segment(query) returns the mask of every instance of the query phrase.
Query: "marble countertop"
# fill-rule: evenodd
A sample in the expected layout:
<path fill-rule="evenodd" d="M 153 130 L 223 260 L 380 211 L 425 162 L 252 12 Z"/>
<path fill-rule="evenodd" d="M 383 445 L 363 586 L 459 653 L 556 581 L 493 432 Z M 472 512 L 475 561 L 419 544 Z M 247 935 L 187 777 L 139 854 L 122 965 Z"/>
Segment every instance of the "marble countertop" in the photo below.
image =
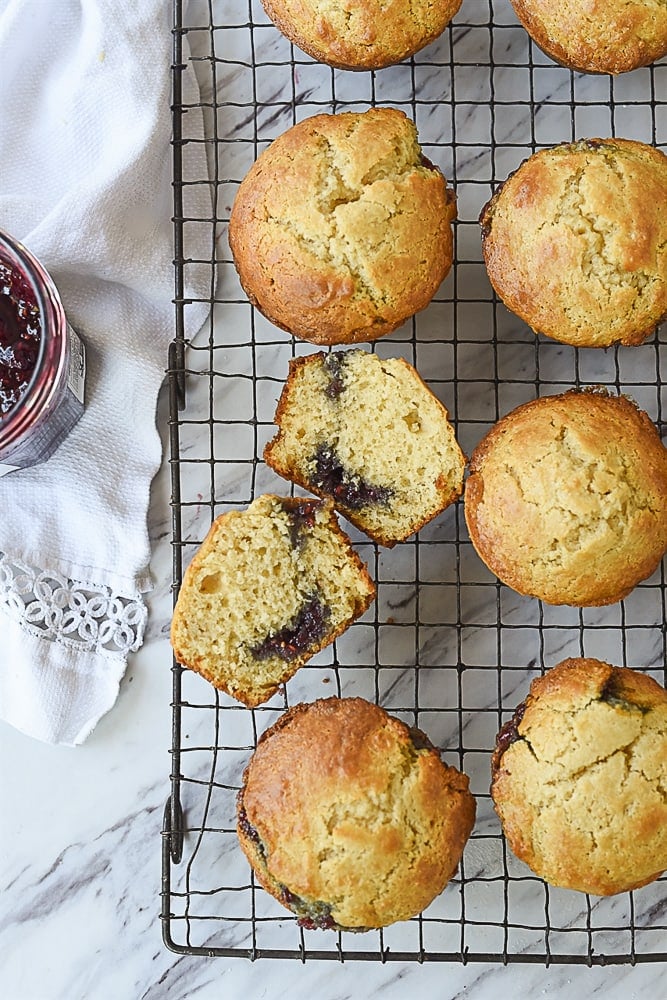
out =
<path fill-rule="evenodd" d="M 657 421 L 661 417 L 665 330 L 639 349 L 577 352 L 536 338 L 493 301 L 480 260 L 477 214 L 493 188 L 534 146 L 586 135 L 616 134 L 667 143 L 667 117 L 646 117 L 652 93 L 665 93 L 667 66 L 617 79 L 573 76 L 528 47 L 507 3 L 496 3 L 492 53 L 487 0 L 470 0 L 449 34 L 417 60 L 413 76 L 404 66 L 372 75 L 333 74 L 302 59 L 285 75 L 290 52 L 254 2 L 256 71 L 253 81 L 263 109 L 250 127 L 245 108 L 223 106 L 217 116 L 222 164 L 218 207 L 221 263 L 214 320 L 193 345 L 181 447 L 185 560 L 210 523 L 212 494 L 218 512 L 280 485 L 260 464 L 248 477 L 248 444 L 259 455 L 293 345 L 258 318 L 253 358 L 261 396 L 247 414 L 248 348 L 243 346 L 249 312 L 230 266 L 224 223 L 235 184 L 259 148 L 299 116 L 325 109 L 334 81 L 337 109 L 385 102 L 414 108 L 426 154 L 454 181 L 458 195 L 457 266 L 419 321 L 383 340 L 377 350 L 412 360 L 453 413 L 462 446 L 467 454 L 496 416 L 527 398 L 578 383 L 602 382 L 630 391 Z M 149 623 L 144 645 L 130 660 L 117 703 L 82 747 L 46 747 L 0 725 L 0 944 L 0 996 L 5 1000 L 205 1000 L 220 997 L 376 997 L 491 998 L 503 988 L 518 997 L 667 998 L 664 964 L 616 965 L 608 968 L 541 964 L 296 961 L 180 955 L 165 948 L 160 934 L 161 832 L 170 772 L 172 676 L 168 633 L 171 614 L 172 553 L 169 464 L 166 457 L 152 490 L 149 520 L 153 549 Z M 458 600 L 463 627 L 443 629 L 429 601 L 422 599 L 422 708 L 430 706 L 431 679 L 445 685 L 437 695 L 446 698 L 459 661 L 464 665 L 466 709 L 462 734 L 437 704 L 427 720 L 449 759 L 463 758 L 480 803 L 476 833 L 465 860 L 470 952 L 496 952 L 501 946 L 484 928 L 498 898 L 472 890 L 496 870 L 484 837 L 498 837 L 488 794 L 488 748 L 499 717 L 495 707 L 498 645 L 502 638 L 502 662 L 526 666 L 507 674 L 506 709 L 517 702 L 531 673 L 577 651 L 640 664 L 665 679 L 659 573 L 622 608 L 575 613 L 542 611 L 502 589 L 500 620 L 496 584 L 472 556 L 460 510 L 453 508 L 425 532 L 420 570 L 439 600 Z M 414 637 L 403 639 L 415 613 L 410 544 L 375 557 L 357 534 L 352 537 L 381 580 L 378 610 L 340 645 L 336 669 L 327 655 L 289 685 L 289 703 L 323 693 L 379 694 L 386 707 L 406 707 L 413 676 Z M 212 766 L 216 789 L 232 789 L 243 762 L 244 732 L 224 737 L 230 751 L 211 761 L 211 701 L 205 682 L 191 674 L 184 682 L 184 701 L 205 708 L 184 713 L 185 810 L 193 820 L 182 863 L 173 871 L 174 888 L 217 886 L 217 867 L 241 863 L 233 848 L 211 849 L 196 836 Z M 245 93 L 247 25 L 232 2 L 217 0 L 215 24 L 235 28 L 217 32 L 218 93 Z M 628 918 L 626 897 L 590 912 L 555 895 L 548 901 L 566 931 L 622 926 Z M 213 485 L 201 434 L 209 407 L 207 370 L 229 373 L 218 385 L 216 416 L 221 420 Z M 665 925 L 665 881 L 634 903 L 637 926 Z M 247 923 L 217 939 L 191 913 L 191 941 L 248 950 Z M 544 894 L 519 894 L 517 927 L 544 920 Z M 278 946 L 295 947 L 293 925 L 281 939 L 280 909 L 262 905 Z M 446 552 L 458 545 L 458 577 L 430 560 L 429 552 Z M 204 71 L 211 32 L 191 31 L 189 39 Z M 414 939 L 388 932 L 385 944 L 394 951 L 414 947 Z M 387 624 L 398 625 L 377 648 L 369 625 Z M 158 414 L 167 456 L 168 399 L 164 392 Z M 536 947 L 528 928 L 512 949 L 526 954 Z M 210 826 L 229 826 L 229 794 Z M 439 914 L 445 920 L 459 889 L 450 886 Z M 553 939 L 554 953 L 579 939 L 573 934 Z M 649 948 L 667 953 L 667 930 Z M 204 17 L 208 4 L 194 0 L 192 17 Z M 385 673 L 367 670 L 377 652 Z M 451 44 L 458 68 L 450 77 Z M 609 943 L 601 929 L 598 953 Z"/>
<path fill-rule="evenodd" d="M 73 749 L 41 745 L 5 725 L 0 726 L 2 812 L 0 822 L 0 995 L 6 1000 L 215 1000 L 222 996 L 237 998 L 322 998 L 328 1000 L 381 997 L 391 1000 L 416 995 L 440 1000 L 467 997 L 489 1000 L 506 988 L 516 997 L 573 998 L 602 995 L 608 1000 L 659 1000 L 667 996 L 664 964 L 594 968 L 574 966 L 458 964 L 296 962 L 180 956 L 167 950 L 162 943 L 160 921 L 160 832 L 169 783 L 171 732 L 171 660 L 167 637 L 171 603 L 171 559 L 168 473 L 164 468 L 154 485 L 150 515 L 154 548 L 152 567 L 157 586 L 150 598 L 150 624 L 144 645 L 131 659 L 117 703 L 83 746 Z"/>
<path fill-rule="evenodd" d="M 4 1000 L 212 1000 L 221 996 L 240 998 L 320 997 L 327 1000 L 363 997 L 402 998 L 416 994 L 440 1000 L 466 996 L 486 1000 L 507 988 L 516 997 L 575 998 L 604 994 L 606 1000 L 660 1000 L 667 995 L 664 964 L 591 968 L 576 966 L 457 964 L 299 962 L 178 956 L 162 944 L 160 921 L 160 832 L 169 783 L 171 732 L 171 660 L 167 637 L 171 603 L 171 559 L 168 473 L 165 467 L 154 484 L 151 508 L 155 589 L 150 598 L 150 624 L 143 648 L 131 659 L 117 703 L 83 746 L 73 749 L 41 745 L 4 725 L 0 726 L 2 813 L 0 819 L 0 994 Z M 165 399 L 160 408 L 166 424 Z"/>

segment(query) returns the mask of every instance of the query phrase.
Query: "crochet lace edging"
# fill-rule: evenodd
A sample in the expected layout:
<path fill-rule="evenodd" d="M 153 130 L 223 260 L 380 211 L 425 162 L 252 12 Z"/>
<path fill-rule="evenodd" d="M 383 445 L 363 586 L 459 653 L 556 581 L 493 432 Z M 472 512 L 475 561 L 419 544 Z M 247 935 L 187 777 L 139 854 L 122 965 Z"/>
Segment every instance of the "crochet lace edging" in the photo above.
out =
<path fill-rule="evenodd" d="M 139 648 L 143 640 L 147 609 L 142 600 L 116 593 L 109 587 L 84 583 L 63 576 L 54 572 L 9 559 L 4 553 L 0 553 L 0 607 L 33 636 L 63 644 L 71 648 L 122 657 Z"/>

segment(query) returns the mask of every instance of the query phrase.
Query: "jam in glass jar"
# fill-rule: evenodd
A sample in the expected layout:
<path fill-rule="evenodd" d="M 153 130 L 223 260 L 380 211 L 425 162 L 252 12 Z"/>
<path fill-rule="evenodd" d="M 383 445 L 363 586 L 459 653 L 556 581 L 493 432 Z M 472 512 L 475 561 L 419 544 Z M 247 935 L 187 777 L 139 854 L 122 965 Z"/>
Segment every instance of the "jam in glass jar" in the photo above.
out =
<path fill-rule="evenodd" d="M 83 342 L 69 325 L 57 290 L 51 278 L 36 258 L 16 240 L 0 230 L 0 475 L 43 462 L 53 453 L 82 415 L 84 407 L 85 349 Z"/>

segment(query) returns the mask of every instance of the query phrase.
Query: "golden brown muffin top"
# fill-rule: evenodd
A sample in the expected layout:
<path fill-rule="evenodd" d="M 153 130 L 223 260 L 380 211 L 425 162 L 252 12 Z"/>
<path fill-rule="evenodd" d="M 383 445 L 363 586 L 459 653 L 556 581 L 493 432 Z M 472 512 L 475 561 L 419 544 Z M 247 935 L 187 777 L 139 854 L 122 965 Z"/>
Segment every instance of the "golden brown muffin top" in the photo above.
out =
<path fill-rule="evenodd" d="M 604 896 L 636 888 L 656 879 L 667 867 L 667 692 L 649 676 L 627 668 L 614 667 L 595 659 L 567 659 L 532 682 L 528 697 L 500 733 L 492 764 L 492 796 L 510 846 L 536 873 L 552 884 Z"/>
<path fill-rule="evenodd" d="M 453 875 L 474 822 L 475 807 L 466 776 L 441 762 L 438 752 L 418 733 L 377 706 L 360 698 L 331 698 L 293 707 L 264 734 L 247 768 L 239 801 L 239 833 L 243 847 L 264 887 L 284 901 L 296 895 L 304 913 L 326 911 L 334 925 L 351 928 L 378 927 L 413 916 L 430 903 Z"/>
<path fill-rule="evenodd" d="M 619 139 L 591 139 L 561 145 L 535 153 L 500 187 L 481 214 L 484 258 L 491 283 L 504 303 L 536 331 L 575 346 L 607 346 L 613 343 L 640 344 L 655 328 L 667 311 L 667 155 L 641 142 Z"/>
<path fill-rule="evenodd" d="M 667 452 L 652 421 L 630 399 L 601 391 L 571 391 L 561 395 L 545 397 L 521 405 L 499 421 L 473 451 L 465 494 L 465 514 L 472 542 L 483 561 L 504 582 L 521 593 L 538 597 L 549 603 L 588 606 L 615 603 L 655 570 L 667 547 Z"/>
<path fill-rule="evenodd" d="M 318 61 L 344 69 L 377 69 L 397 63 L 417 52 L 439 36 L 460 7 L 461 0 L 441 0 L 437 3 L 426 0 L 319 0 L 262 0 L 266 13 L 285 36 Z"/>
<path fill-rule="evenodd" d="M 517 16 L 536 43 L 553 59 L 570 68 L 584 72 L 618 74 L 652 63 L 667 53 L 667 4 L 662 0 L 511 0 Z"/>
<path fill-rule="evenodd" d="M 454 200 L 440 171 L 423 159 L 414 123 L 394 108 L 373 108 L 364 113 L 321 114 L 304 120 L 277 138 L 259 157 L 239 187 L 231 213 L 229 239 L 240 280 L 250 299 L 272 322 L 306 340 L 321 344 L 370 341 L 391 331 L 429 302 L 451 265 Z"/>

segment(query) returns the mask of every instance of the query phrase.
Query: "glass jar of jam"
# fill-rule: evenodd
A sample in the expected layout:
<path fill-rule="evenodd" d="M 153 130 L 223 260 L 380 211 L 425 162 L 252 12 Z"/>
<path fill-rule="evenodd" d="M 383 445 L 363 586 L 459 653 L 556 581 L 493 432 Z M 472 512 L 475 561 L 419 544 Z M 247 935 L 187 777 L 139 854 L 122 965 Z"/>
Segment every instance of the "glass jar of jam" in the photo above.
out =
<path fill-rule="evenodd" d="M 16 240 L 0 230 L 0 476 L 45 461 L 53 453 L 82 415 L 84 407 L 85 349 L 83 342 L 69 325 L 57 290 L 51 278 L 36 258 Z"/>

